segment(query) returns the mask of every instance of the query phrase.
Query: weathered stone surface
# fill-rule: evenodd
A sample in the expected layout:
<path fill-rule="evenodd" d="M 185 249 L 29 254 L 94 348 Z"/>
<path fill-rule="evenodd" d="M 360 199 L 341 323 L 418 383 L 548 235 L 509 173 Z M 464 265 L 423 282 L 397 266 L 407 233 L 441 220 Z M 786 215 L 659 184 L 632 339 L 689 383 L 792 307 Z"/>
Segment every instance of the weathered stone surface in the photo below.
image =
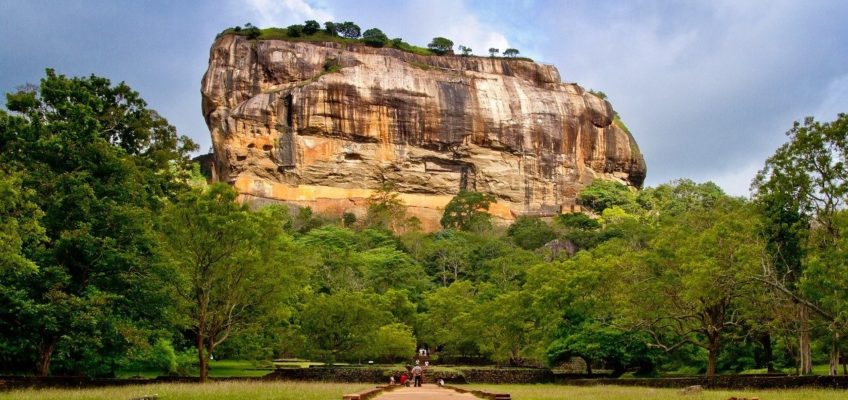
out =
<path fill-rule="evenodd" d="M 279 200 L 331 213 L 351 211 L 362 215 L 367 197 L 386 180 L 394 181 L 411 214 L 422 220 L 424 229 L 437 229 L 443 206 L 462 188 L 494 194 L 498 201 L 490 211 L 504 221 L 523 214 L 550 215 L 572 208 L 577 192 L 594 179 L 613 179 L 639 187 L 647 170 L 633 138 L 614 124 L 611 105 L 575 84 L 561 83 L 557 68 L 527 61 L 455 56 L 427 57 L 395 50 L 334 43 L 312 43 L 275 40 L 251 41 L 242 36 L 224 35 L 213 43 L 208 69 L 202 81 L 203 111 L 212 137 L 217 178 L 234 184 L 245 199 Z"/>

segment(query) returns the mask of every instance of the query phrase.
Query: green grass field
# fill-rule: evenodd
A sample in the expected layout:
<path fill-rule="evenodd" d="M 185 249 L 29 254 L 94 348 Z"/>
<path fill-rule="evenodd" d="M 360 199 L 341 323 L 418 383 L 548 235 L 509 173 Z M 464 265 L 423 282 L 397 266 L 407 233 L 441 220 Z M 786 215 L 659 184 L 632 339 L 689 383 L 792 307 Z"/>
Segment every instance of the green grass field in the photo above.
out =
<path fill-rule="evenodd" d="M 87 389 L 31 389 L 0 392 L 0 400 L 122 400 L 149 395 L 158 395 L 161 400 L 204 400 L 208 399 L 229 400 L 339 400 L 343 394 L 359 391 L 374 386 L 365 384 L 312 383 L 277 382 L 214 382 L 205 384 L 163 384 Z"/>
<path fill-rule="evenodd" d="M 585 387 L 544 384 L 537 385 L 458 385 L 470 389 L 477 389 L 511 394 L 512 399 L 519 400 L 559 400 L 563 399 L 574 400 L 642 400 L 646 399 L 657 400 L 678 400 L 682 399 L 701 400 L 725 400 L 732 397 L 747 398 L 758 397 L 762 400 L 808 400 L 843 399 L 848 398 L 848 391 L 843 390 L 825 389 L 764 390 L 708 390 L 698 394 L 681 395 L 679 389 L 661 389 L 637 387 L 613 386 L 593 386 Z"/>

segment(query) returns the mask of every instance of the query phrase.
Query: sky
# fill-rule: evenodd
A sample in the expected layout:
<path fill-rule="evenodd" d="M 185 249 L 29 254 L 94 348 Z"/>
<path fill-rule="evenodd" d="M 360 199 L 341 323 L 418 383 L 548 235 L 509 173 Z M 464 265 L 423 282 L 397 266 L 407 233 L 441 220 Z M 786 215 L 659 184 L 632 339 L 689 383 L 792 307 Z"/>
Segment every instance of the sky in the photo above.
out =
<path fill-rule="evenodd" d="M 207 66 L 210 47 L 216 34 L 226 28 L 250 22 L 260 27 L 287 26 L 307 19 L 357 22 L 364 30 L 376 26 L 393 38 L 424 46 L 435 36 L 445 36 L 483 56 L 489 48 L 518 48 L 523 56 L 558 67 L 563 80 L 604 92 L 635 136 L 649 166 L 646 185 L 653 186 L 679 178 L 716 182 L 730 194 L 747 196 L 750 181 L 775 149 L 787 140 L 785 134 L 794 121 L 809 116 L 829 122 L 848 107 L 848 0 L 686 0 L 627 1 L 573 0 L 215 0 L 204 1 L 0 0 L 0 91 L 7 93 L 26 83 L 37 83 L 48 66 L 65 75 L 96 75 L 127 83 L 183 134 L 193 138 L 205 153 L 211 142 L 201 112 L 200 81 Z"/>

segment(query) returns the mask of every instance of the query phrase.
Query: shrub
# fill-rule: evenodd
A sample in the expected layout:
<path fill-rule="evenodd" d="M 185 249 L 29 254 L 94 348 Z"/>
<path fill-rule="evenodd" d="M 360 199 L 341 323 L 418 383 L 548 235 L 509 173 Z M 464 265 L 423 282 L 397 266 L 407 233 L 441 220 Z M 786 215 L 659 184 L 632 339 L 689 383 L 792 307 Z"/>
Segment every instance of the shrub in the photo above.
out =
<path fill-rule="evenodd" d="M 316 33 L 320 30 L 320 25 L 317 21 L 313 20 L 306 20 L 303 26 L 303 33 L 306 35 L 312 35 Z"/>
<path fill-rule="evenodd" d="M 454 44 L 453 41 L 443 37 L 436 37 L 428 44 L 428 48 L 435 53 L 441 55 L 451 52 Z"/>
<path fill-rule="evenodd" d="M 459 48 L 460 51 L 462 56 L 466 56 L 466 57 L 471 55 L 473 50 L 470 48 L 463 45 L 460 45 Z"/>
<path fill-rule="evenodd" d="M 294 24 L 296 25 L 291 25 L 286 28 L 288 36 L 293 38 L 300 37 L 303 35 L 304 26 L 299 24 Z"/>
<path fill-rule="evenodd" d="M 324 23 L 325 29 L 324 29 L 327 34 L 331 36 L 338 36 L 338 30 L 337 26 L 334 22 L 330 21 L 328 21 Z"/>
<path fill-rule="evenodd" d="M 517 49 L 513 48 L 509 48 L 505 50 L 504 50 L 503 54 L 505 57 L 509 57 L 513 58 L 517 56 L 519 53 L 519 51 Z"/>
<path fill-rule="evenodd" d="M 376 28 L 372 28 L 367 30 L 362 34 L 362 38 L 365 44 L 369 46 L 376 47 L 383 47 L 389 40 L 387 36 L 380 29 Z"/>
<path fill-rule="evenodd" d="M 342 37 L 355 39 L 360 37 L 361 34 L 360 27 L 354 23 L 349 21 L 346 21 L 339 24 L 336 24 L 336 28 L 338 32 Z"/>

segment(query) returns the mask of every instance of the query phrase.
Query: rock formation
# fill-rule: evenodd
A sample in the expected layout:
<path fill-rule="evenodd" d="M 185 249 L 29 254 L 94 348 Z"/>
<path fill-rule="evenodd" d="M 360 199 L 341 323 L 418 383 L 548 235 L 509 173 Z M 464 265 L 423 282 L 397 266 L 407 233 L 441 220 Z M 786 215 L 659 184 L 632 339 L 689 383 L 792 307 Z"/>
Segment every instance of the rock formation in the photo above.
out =
<path fill-rule="evenodd" d="M 279 40 L 249 40 L 243 36 L 223 35 L 213 43 L 207 72 L 202 79 L 203 112 L 212 137 L 216 178 L 234 185 L 245 201 L 279 201 L 309 207 L 322 213 L 365 212 L 368 197 L 385 181 L 393 182 L 410 215 L 419 217 L 425 230 L 436 230 L 444 205 L 462 189 L 491 193 L 498 199 L 489 211 L 500 220 L 511 220 L 520 215 L 552 215 L 574 209 L 574 200 L 580 189 L 594 179 L 613 179 L 639 188 L 647 170 L 633 137 L 615 123 L 611 104 L 575 84 L 561 83 L 557 68 L 528 61 L 497 58 L 449 56 L 423 56 L 392 49 L 333 43 L 298 42 Z"/>

